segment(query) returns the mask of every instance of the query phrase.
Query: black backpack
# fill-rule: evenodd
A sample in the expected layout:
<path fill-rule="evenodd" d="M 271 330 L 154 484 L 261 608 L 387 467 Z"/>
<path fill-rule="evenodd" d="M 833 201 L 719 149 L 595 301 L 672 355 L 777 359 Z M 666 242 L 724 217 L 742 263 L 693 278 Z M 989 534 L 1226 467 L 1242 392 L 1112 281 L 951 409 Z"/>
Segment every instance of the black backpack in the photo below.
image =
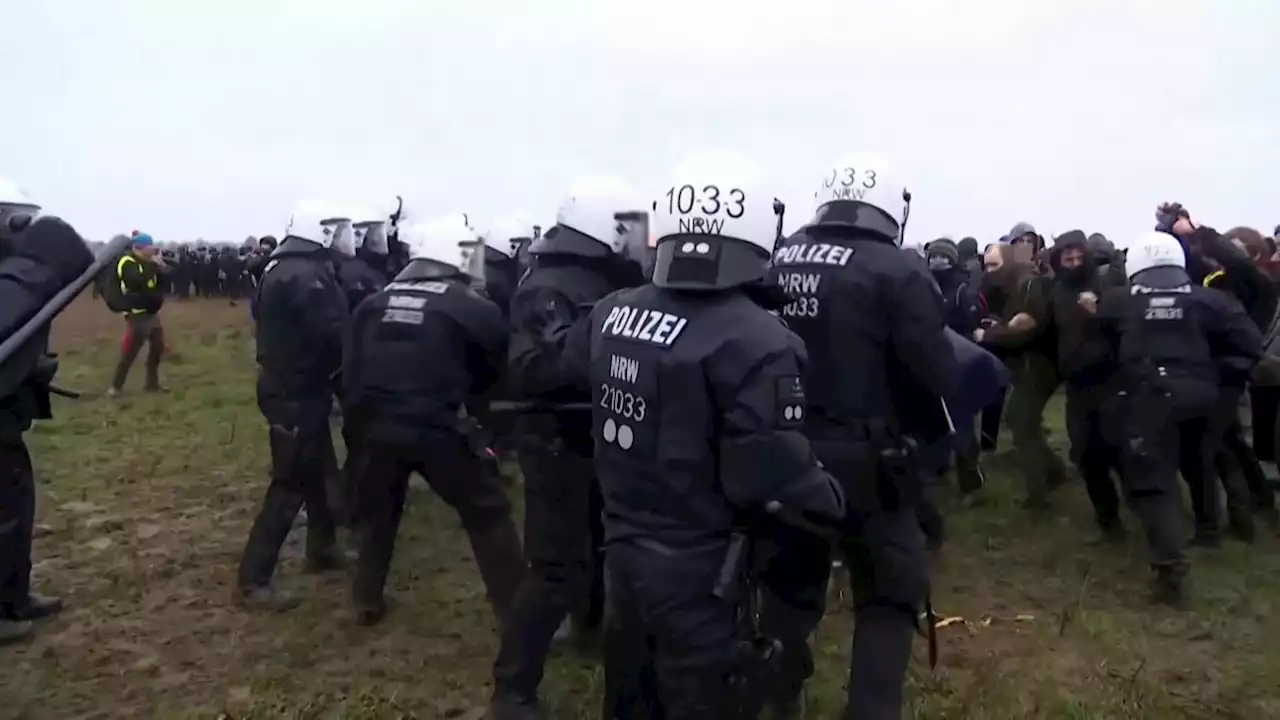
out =
<path fill-rule="evenodd" d="M 119 261 L 125 255 L 121 253 L 111 258 L 99 271 L 94 280 L 94 285 L 108 308 L 113 312 L 122 313 L 131 309 L 121 287 L 121 282 L 118 271 Z"/>

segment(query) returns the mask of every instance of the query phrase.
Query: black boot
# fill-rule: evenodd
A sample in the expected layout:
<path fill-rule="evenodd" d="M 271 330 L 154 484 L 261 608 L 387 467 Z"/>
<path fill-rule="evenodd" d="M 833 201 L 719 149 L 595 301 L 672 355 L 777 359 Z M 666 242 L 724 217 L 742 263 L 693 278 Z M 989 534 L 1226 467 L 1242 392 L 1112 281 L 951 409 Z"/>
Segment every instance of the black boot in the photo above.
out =
<path fill-rule="evenodd" d="M 536 699 L 520 698 L 512 695 L 502 694 L 495 691 L 490 704 L 490 710 L 493 720 L 542 720 L 546 717 L 540 705 Z"/>
<path fill-rule="evenodd" d="M 1256 531 L 1252 511 L 1247 507 L 1236 505 L 1229 505 L 1228 510 L 1229 527 L 1232 537 L 1242 542 L 1253 543 L 1256 538 Z"/>
<path fill-rule="evenodd" d="M 64 608 L 61 598 L 45 596 L 35 593 L 29 593 L 25 603 L 15 603 L 6 609 L 5 615 L 12 620 L 21 621 L 32 621 L 58 614 Z"/>
<path fill-rule="evenodd" d="M 262 587 L 242 587 L 237 589 L 237 602 L 246 608 L 274 612 L 287 612 L 301 605 L 301 600 L 286 592 L 278 590 L 270 586 Z"/>
<path fill-rule="evenodd" d="M 34 632 L 34 625 L 28 621 L 24 621 L 4 619 L 0 619 L 0 646 L 10 645 L 21 642 L 30 638 Z"/>
<path fill-rule="evenodd" d="M 377 624 L 387 616 L 395 606 L 395 598 L 385 594 L 371 601 L 358 599 L 355 603 L 355 620 L 358 625 L 365 626 L 372 626 Z"/>
<path fill-rule="evenodd" d="M 1166 567 L 1156 567 L 1156 576 L 1153 581 L 1151 601 L 1155 604 L 1164 605 L 1179 610 L 1187 610 L 1191 607 L 1186 588 L 1186 573 L 1185 569 Z"/>

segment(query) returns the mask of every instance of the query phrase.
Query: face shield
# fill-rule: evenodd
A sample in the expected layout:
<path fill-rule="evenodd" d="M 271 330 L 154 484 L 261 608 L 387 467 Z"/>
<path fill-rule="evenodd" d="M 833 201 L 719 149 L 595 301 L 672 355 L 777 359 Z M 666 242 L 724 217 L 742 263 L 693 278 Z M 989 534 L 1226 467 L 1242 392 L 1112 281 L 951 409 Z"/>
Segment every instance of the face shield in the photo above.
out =
<path fill-rule="evenodd" d="M 379 255 L 388 255 L 389 249 L 386 223 L 381 221 L 361 223 L 354 225 L 358 240 L 357 247 L 369 252 Z"/>
<path fill-rule="evenodd" d="M 355 257 L 355 242 L 352 221 L 344 219 L 335 219 L 320 223 L 324 226 L 333 228 L 334 236 L 332 248 L 345 257 Z"/>
<path fill-rule="evenodd" d="M 617 254 L 628 261 L 638 264 L 647 277 L 652 270 L 656 255 L 656 244 L 650 236 L 649 223 L 649 213 L 642 211 L 615 212 L 614 218 L 616 222 L 615 231 L 618 237 Z"/>
<path fill-rule="evenodd" d="M 485 244 L 483 238 L 477 236 L 474 240 L 459 242 L 460 254 L 459 268 L 471 278 L 473 287 L 484 289 L 486 282 Z"/>

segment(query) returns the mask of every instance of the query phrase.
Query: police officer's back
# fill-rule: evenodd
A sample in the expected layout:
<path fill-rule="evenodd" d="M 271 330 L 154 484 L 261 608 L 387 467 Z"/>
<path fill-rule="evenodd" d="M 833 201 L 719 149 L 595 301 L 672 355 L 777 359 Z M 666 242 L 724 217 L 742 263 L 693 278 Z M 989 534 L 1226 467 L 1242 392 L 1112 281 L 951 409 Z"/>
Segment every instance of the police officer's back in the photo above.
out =
<path fill-rule="evenodd" d="M 648 206 L 624 181 L 609 177 L 593 177 L 576 183 L 558 212 L 557 225 L 530 248 L 537 260 L 512 297 L 510 312 L 511 338 L 507 384 L 511 392 L 534 403 L 534 410 L 519 418 L 517 448 L 525 492 L 525 546 L 532 570 L 520 591 L 495 664 L 494 715 L 498 719 L 533 717 L 537 710 L 536 694 L 555 631 L 574 608 L 585 608 L 575 619 L 575 630 L 587 630 L 578 639 L 592 639 L 603 610 L 603 584 L 600 575 L 600 499 L 592 465 L 591 394 L 565 369 L 563 354 L 568 331 L 601 298 L 618 289 L 640 284 L 644 272 L 635 249 L 645 247 L 646 226 L 623 219 Z"/>
<path fill-rule="evenodd" d="M 294 606 L 294 600 L 274 590 L 271 583 L 280 549 L 300 508 L 305 502 L 308 522 L 307 545 L 308 566 L 314 570 L 330 570 L 340 565 L 335 548 L 335 524 L 325 486 L 327 466 L 334 456 L 328 420 L 340 365 L 348 307 L 333 268 L 334 256 L 349 256 L 351 251 L 334 248 L 344 242 L 340 214 L 324 203 L 302 203 L 294 212 L 287 234 L 266 265 L 254 299 L 258 370 L 257 390 L 258 406 L 269 426 L 273 469 L 270 487 L 246 545 L 239 572 L 239 598 L 250 604 L 279 609 Z"/>
<path fill-rule="evenodd" d="M 732 649 L 742 630 L 735 623 L 735 605 L 712 595 L 738 529 L 749 536 L 771 535 L 777 521 L 766 520 L 766 507 L 775 502 L 835 525 L 844 517 L 843 496 L 835 481 L 820 469 L 800 429 L 807 415 L 803 344 L 772 311 L 777 293 L 764 283 L 777 226 L 772 194 L 764 191 L 750 165 L 737 158 L 712 156 L 685 165 L 653 208 L 658 245 L 652 284 L 618 292 L 598 303 L 572 349 L 590 381 L 596 468 L 603 492 L 611 612 L 606 670 L 606 717 L 634 717 L 641 705 L 657 705 L 665 718 L 731 717 L 729 709 L 751 701 L 738 692 L 758 693 L 753 656 L 735 656 Z M 656 698 L 636 693 L 646 665 L 656 679 Z"/>
<path fill-rule="evenodd" d="M 518 284 L 521 271 L 515 253 L 521 241 L 532 236 L 532 227 L 517 220 L 505 220 L 495 223 L 485 234 L 486 291 L 489 298 L 499 306 L 505 317 L 509 316 L 510 303 Z"/>
<path fill-rule="evenodd" d="M 59 367 L 56 358 L 47 353 L 47 327 L 31 337 L 0 363 L 0 646 L 23 640 L 34 630 L 31 622 L 60 612 L 63 601 L 31 591 L 31 577 L 35 500 L 34 471 L 23 436 L 34 420 L 51 418 L 50 385 Z M 0 177 L 0 342 L 8 340 L 25 327 L 43 307 L 93 263 L 93 256 L 83 239 L 67 224 L 54 217 L 37 218 L 41 208 L 9 181 Z"/>
<path fill-rule="evenodd" d="M 915 516 L 922 479 L 912 453 L 913 442 L 931 442 L 944 436 L 948 429 L 941 401 L 952 392 L 957 373 L 956 360 L 944 332 L 943 301 L 923 262 L 908 257 L 900 248 L 911 196 L 882 159 L 854 155 L 834 165 L 817 191 L 815 219 L 775 251 L 773 277 L 791 298 L 782 315 L 807 345 L 810 361 L 804 383 L 810 406 L 804 429 L 826 467 L 846 484 L 852 517 L 849 563 L 858 619 L 853 644 L 847 718 L 897 718 L 901 712 L 903 680 L 918 611 L 924 603 L 928 582 L 922 537 Z M 814 575 L 803 597 L 808 626 L 791 630 L 802 637 L 820 618 L 827 572 L 816 548 L 796 547 L 782 554 L 809 564 Z"/>
<path fill-rule="evenodd" d="M 1154 571 L 1153 600 L 1176 606 L 1185 605 L 1185 538 L 1176 497 L 1176 478 L 1180 456 L 1201 467 L 1203 482 L 1214 493 L 1212 458 L 1202 444 L 1218 393 L 1218 383 L 1249 375 L 1261 354 L 1261 333 L 1233 297 L 1193 284 L 1186 270 L 1186 254 L 1176 237 L 1153 230 L 1130 243 L 1126 266 L 1132 286 L 1107 290 L 1097 304 L 1097 314 L 1112 338 L 1119 367 L 1120 394 L 1117 409 L 1123 482 L 1135 512 L 1146 526 Z"/>
<path fill-rule="evenodd" d="M 411 250 L 411 261 L 390 285 L 363 301 L 352 317 L 351 344 L 347 347 L 343 372 L 344 423 L 353 438 L 356 456 L 352 464 L 360 511 L 360 556 L 353 588 L 358 622 L 374 623 L 388 611 L 383 592 L 410 473 L 419 471 L 443 499 L 458 511 L 471 543 L 497 619 L 504 622 L 525 567 L 508 500 L 497 478 L 485 472 L 458 430 L 459 410 L 487 394 L 498 381 L 506 361 L 507 331 L 498 307 L 475 292 L 462 268 L 460 244 L 470 242 L 474 232 L 456 215 L 406 229 L 403 234 Z"/>

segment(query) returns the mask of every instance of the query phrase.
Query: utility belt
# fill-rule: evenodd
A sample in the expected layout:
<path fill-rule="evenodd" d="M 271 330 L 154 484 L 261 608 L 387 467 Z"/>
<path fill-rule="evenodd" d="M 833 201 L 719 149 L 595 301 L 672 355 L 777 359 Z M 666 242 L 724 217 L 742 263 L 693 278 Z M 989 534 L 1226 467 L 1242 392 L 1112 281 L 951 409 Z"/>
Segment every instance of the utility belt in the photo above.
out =
<path fill-rule="evenodd" d="M 842 484 L 848 505 L 856 511 L 869 512 L 878 510 L 893 512 L 915 507 L 922 501 L 924 489 L 916 442 L 882 422 L 874 421 L 830 427 L 811 437 L 811 445 L 826 470 Z"/>

